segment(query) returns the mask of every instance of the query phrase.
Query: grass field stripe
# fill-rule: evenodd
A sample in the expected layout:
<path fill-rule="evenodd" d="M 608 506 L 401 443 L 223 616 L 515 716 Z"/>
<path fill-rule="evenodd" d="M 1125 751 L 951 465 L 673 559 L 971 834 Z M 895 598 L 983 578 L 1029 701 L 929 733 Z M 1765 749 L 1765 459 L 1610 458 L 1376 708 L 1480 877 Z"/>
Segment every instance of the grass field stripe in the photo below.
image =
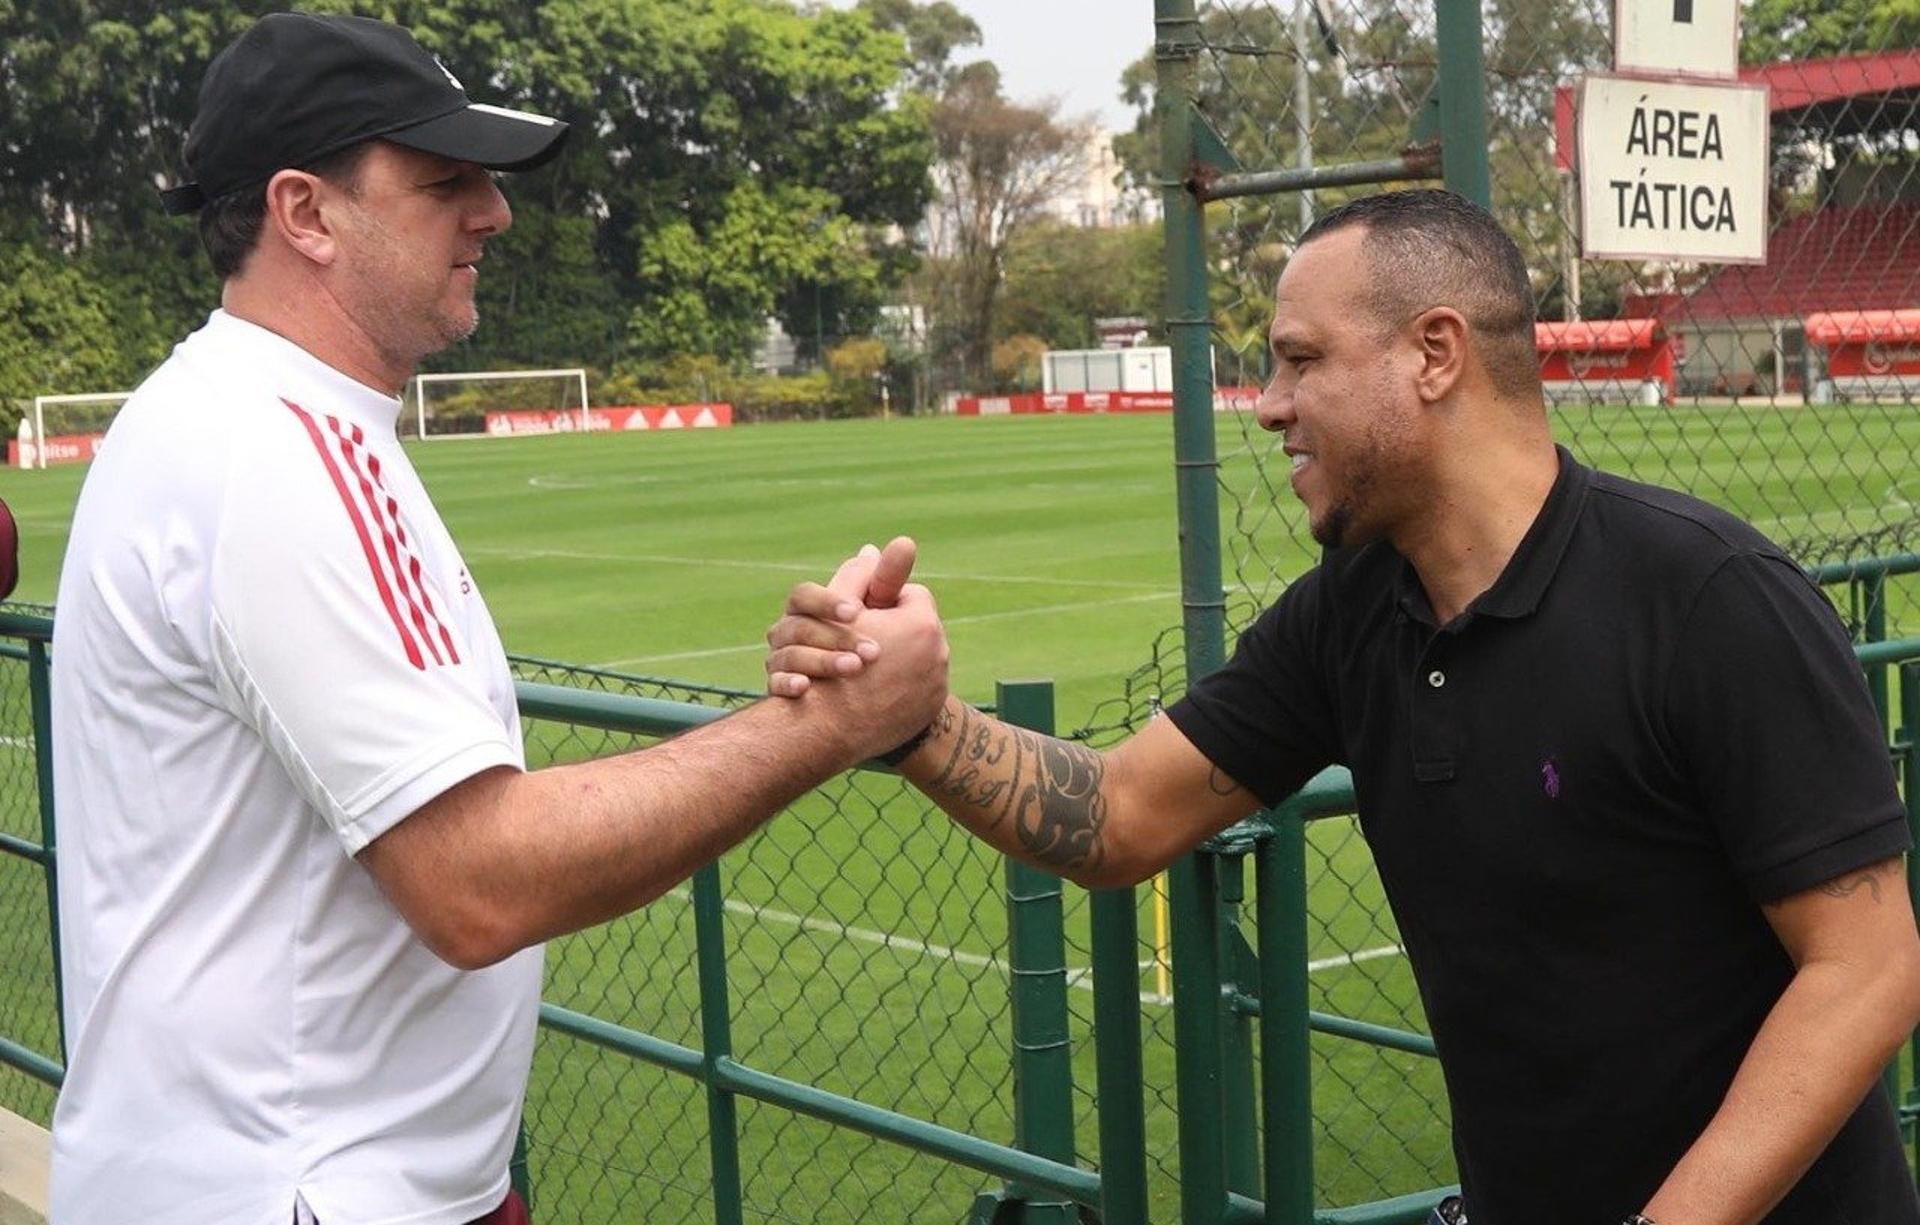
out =
<path fill-rule="evenodd" d="M 943 619 L 942 624 L 946 627 L 994 622 L 1031 616 L 1177 599 L 1179 592 L 1164 591 L 1149 594 L 1000 611 Z M 595 669 L 614 670 L 629 666 L 708 658 L 745 652 L 768 650 L 764 640 L 742 645 L 632 657 L 590 665 Z"/>
<path fill-rule="evenodd" d="M 803 574 L 825 580 L 840 563 L 806 563 L 763 561 L 657 554 L 616 554 L 584 551 L 488 546 L 466 548 L 470 554 L 501 556 L 516 559 L 549 559 L 715 567 Z M 1073 579 L 1026 575 L 1003 575 L 960 572 L 915 571 L 915 581 L 956 581 L 1151 591 L 1164 591 L 1177 583 L 1176 579 L 1163 584 L 1132 580 Z"/>
<path fill-rule="evenodd" d="M 399 636 L 408 659 L 416 668 L 425 671 L 424 659 L 401 617 L 380 565 L 379 559 L 363 518 L 318 425 L 306 411 L 289 400 L 282 399 L 282 403 L 293 413 L 305 428 L 328 473 L 356 531 L 379 595 Z"/>
<path fill-rule="evenodd" d="M 1010 969 L 1002 959 L 924 942 L 890 933 L 850 926 L 842 923 L 757 905 L 738 899 L 724 899 L 724 909 L 760 921 L 778 923 L 892 949 L 898 949 L 938 961 L 945 961 L 1010 975 Z M 1091 969 L 1087 967 L 1067 967 L 1066 980 L 1071 987 L 1092 991 Z M 683 901 L 691 902 L 690 890 L 676 888 L 667 895 Z M 1142 993 L 1143 1002 L 1168 1003 L 1160 997 Z"/>
<path fill-rule="evenodd" d="M 1393 944 L 1310 961 L 1307 967 L 1310 973 L 1331 969 L 1348 967 L 1362 962 L 1403 955 L 1404 947 L 1398 944 Z"/>

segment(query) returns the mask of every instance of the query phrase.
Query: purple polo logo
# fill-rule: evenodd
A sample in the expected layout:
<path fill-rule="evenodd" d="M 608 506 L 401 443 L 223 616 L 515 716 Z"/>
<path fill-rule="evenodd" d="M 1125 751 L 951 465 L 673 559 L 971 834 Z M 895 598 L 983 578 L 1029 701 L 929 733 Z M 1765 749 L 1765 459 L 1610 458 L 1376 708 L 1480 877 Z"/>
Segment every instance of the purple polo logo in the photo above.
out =
<path fill-rule="evenodd" d="M 1561 796 L 1562 782 L 1557 763 L 1552 757 L 1545 758 L 1540 767 L 1540 773 L 1543 789 L 1548 798 L 1557 800 Z"/>

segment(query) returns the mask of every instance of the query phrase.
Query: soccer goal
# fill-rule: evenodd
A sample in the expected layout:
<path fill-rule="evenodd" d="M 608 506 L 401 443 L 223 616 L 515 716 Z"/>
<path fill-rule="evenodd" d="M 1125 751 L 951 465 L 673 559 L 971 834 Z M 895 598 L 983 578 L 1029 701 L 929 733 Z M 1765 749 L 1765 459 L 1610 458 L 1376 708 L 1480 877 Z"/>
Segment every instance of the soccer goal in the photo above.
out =
<path fill-rule="evenodd" d="M 402 417 L 413 424 L 413 435 L 422 439 L 477 436 L 509 431 L 489 428 L 491 417 L 496 424 L 506 414 L 549 415 L 552 419 L 552 432 L 589 429 L 587 379 L 585 368 L 551 370 L 425 373 L 416 375 L 409 388 L 413 412 Z"/>
<path fill-rule="evenodd" d="M 17 463 L 22 468 L 46 468 L 52 463 L 80 461 L 91 458 L 95 439 L 104 433 L 122 404 L 134 394 L 130 391 L 45 395 L 34 397 L 30 414 L 22 418 L 18 434 Z"/>

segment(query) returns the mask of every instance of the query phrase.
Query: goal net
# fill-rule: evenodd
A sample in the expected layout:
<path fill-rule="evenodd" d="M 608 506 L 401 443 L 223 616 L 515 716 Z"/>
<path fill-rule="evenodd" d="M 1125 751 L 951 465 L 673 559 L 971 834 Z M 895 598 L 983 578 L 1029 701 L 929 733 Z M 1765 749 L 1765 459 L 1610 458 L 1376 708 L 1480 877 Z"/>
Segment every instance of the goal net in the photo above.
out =
<path fill-rule="evenodd" d="M 589 427 L 586 371 L 582 368 L 550 370 L 424 373 L 416 376 L 407 389 L 410 402 L 401 416 L 401 435 L 425 439 L 479 436 L 493 433 L 585 431 Z M 509 423 L 536 422 L 547 428 L 526 431 L 508 428 Z"/>
<path fill-rule="evenodd" d="M 90 460 L 100 438 L 123 403 L 133 395 L 131 391 L 35 396 L 29 413 L 20 419 L 14 447 L 9 448 L 16 466 L 23 468 L 45 468 L 52 464 Z"/>

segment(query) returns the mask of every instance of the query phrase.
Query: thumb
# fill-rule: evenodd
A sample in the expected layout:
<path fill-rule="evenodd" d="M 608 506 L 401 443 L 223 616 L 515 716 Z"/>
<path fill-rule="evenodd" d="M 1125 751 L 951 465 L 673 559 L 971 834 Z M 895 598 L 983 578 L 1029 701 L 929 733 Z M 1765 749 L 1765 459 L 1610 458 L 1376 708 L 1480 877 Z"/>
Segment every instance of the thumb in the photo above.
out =
<path fill-rule="evenodd" d="M 917 544 L 911 537 L 901 536 L 893 539 L 879 555 L 866 592 L 866 602 L 869 607 L 878 608 L 892 607 L 897 603 L 900 592 L 910 578 L 917 555 Z"/>
<path fill-rule="evenodd" d="M 843 562 L 827 584 L 829 590 L 840 596 L 861 603 L 866 602 L 871 581 L 883 554 L 871 544 L 866 544 L 857 554 Z"/>

